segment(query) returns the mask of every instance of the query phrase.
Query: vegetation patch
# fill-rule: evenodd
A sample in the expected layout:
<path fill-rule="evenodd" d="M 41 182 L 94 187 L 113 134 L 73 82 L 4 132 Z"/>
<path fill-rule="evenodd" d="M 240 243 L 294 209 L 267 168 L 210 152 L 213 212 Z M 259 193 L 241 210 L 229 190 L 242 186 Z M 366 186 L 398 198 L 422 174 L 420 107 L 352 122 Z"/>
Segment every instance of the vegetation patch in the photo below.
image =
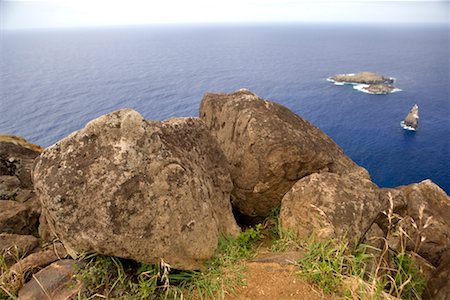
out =
<path fill-rule="evenodd" d="M 221 237 L 215 256 L 205 263 L 205 270 L 190 271 L 174 270 L 167 263 L 162 260 L 156 265 L 142 264 L 113 257 L 94 255 L 86 257 L 87 264 L 79 271 L 77 276 L 85 282 L 85 289 L 80 297 L 84 299 L 103 298 L 161 299 L 222 299 L 228 294 L 233 294 L 236 288 L 244 285 L 243 275 L 244 267 L 239 262 L 243 259 L 251 257 L 254 253 L 253 248 L 254 244 L 262 238 L 262 225 L 258 225 L 244 231 L 236 238 L 225 236 Z"/>

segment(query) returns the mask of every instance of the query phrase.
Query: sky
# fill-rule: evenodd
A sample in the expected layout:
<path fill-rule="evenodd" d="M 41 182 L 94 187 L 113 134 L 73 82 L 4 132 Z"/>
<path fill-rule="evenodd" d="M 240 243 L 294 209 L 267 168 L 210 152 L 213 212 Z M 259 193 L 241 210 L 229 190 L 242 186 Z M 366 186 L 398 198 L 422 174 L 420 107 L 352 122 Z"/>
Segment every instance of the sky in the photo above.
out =
<path fill-rule="evenodd" d="M 391 23 L 448 24 L 450 0 L 435 1 L 431 0 L 422 1 L 412 0 L 296 0 L 116 0 L 49 0 L 45 1 L 27 0 L 0 0 L 0 27 L 6 29 L 101 26 L 122 25 L 188 23 L 220 23 L 285 22 L 348 23 Z"/>

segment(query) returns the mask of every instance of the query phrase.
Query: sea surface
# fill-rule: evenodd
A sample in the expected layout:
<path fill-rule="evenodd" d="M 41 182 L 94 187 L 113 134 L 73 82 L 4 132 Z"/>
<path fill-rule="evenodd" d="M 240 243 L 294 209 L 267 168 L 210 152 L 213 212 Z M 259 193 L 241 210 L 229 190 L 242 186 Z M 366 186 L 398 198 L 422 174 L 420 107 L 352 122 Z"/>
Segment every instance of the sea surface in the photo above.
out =
<path fill-rule="evenodd" d="M 0 133 L 20 135 L 37 144 L 49 146 L 85 125 L 91 119 L 120 108 L 128 107 L 137 110 L 147 119 L 161 120 L 176 116 L 197 116 L 199 104 L 205 91 L 230 92 L 242 88 L 250 89 L 261 97 L 281 103 L 319 127 L 341 146 L 355 162 L 368 169 L 374 181 L 384 188 L 416 182 L 430 178 L 450 194 L 449 140 L 450 136 L 449 109 L 449 27 L 402 25 L 315 25 L 295 24 L 273 25 L 255 25 L 169 25 L 159 26 L 5 31 L 1 31 L 0 82 Z M 387 95 L 372 95 L 359 92 L 348 86 L 337 86 L 325 80 L 336 73 L 355 73 L 359 71 L 373 71 L 396 79 L 396 86 L 403 91 Z M 399 125 L 415 102 L 419 105 L 420 115 L 418 132 L 405 131 Z"/>

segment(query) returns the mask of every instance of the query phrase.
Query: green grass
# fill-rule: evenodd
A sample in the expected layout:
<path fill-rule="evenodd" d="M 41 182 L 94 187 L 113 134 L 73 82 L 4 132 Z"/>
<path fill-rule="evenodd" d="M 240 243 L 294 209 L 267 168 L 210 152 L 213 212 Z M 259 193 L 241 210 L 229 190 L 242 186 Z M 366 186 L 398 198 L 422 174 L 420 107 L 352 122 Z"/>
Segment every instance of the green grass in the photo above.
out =
<path fill-rule="evenodd" d="M 351 249 L 348 242 L 331 240 L 325 241 L 319 241 L 311 240 L 307 247 L 307 254 L 297 262 L 300 267 L 299 275 L 309 282 L 319 286 L 324 292 L 331 293 L 342 294 L 346 298 L 355 298 L 350 296 L 356 293 L 358 298 L 365 299 L 378 299 L 383 292 L 401 299 L 420 299 L 425 287 L 425 282 L 418 268 L 416 267 L 408 254 L 404 252 L 396 253 L 390 250 L 389 254 L 392 258 L 387 266 L 377 267 L 376 275 L 369 271 L 368 265 L 378 257 L 367 253 L 368 246 L 361 244 L 355 249 Z M 359 286 L 357 290 L 350 290 L 347 285 L 349 278 L 353 282 L 359 282 Z"/>
<path fill-rule="evenodd" d="M 235 289 L 244 285 L 244 267 L 239 262 L 243 259 L 253 256 L 253 245 L 263 237 L 261 224 L 243 231 L 237 238 L 225 236 L 221 237 L 214 257 L 206 262 L 204 270 L 192 271 L 171 270 L 170 266 L 162 261 L 156 265 L 147 265 L 112 257 L 96 255 L 84 258 L 87 262 L 86 266 L 79 271 L 77 276 L 85 282 L 85 289 L 78 297 L 82 299 L 94 297 L 137 299 L 222 299 L 227 294 L 234 293 Z"/>

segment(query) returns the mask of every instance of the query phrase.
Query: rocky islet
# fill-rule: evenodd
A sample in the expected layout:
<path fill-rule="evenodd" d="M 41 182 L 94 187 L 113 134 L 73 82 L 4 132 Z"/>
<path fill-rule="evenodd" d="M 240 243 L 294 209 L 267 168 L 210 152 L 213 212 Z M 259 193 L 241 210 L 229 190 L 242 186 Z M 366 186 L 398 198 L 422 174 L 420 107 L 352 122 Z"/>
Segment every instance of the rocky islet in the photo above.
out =
<path fill-rule="evenodd" d="M 393 85 L 395 80 L 395 79 L 391 77 L 387 77 L 371 72 L 358 72 L 360 73 L 338 74 L 327 78 L 328 81 L 332 82 L 336 85 L 352 85 L 354 89 L 363 92 L 370 94 L 377 94 L 377 95 L 393 93 L 397 92 L 402 90 L 397 88 Z"/>

